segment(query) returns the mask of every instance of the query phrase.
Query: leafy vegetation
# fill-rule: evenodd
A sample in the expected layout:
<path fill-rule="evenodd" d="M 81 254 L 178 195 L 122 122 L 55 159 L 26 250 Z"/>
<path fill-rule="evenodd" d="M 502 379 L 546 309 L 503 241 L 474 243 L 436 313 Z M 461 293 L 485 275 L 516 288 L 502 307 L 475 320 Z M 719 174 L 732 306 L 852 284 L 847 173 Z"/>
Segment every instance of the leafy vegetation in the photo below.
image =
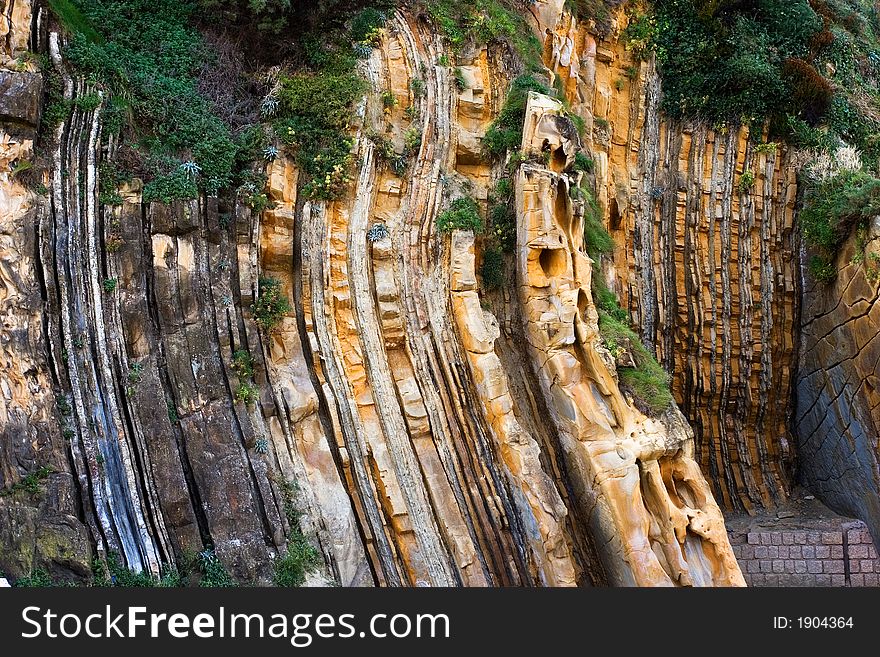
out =
<path fill-rule="evenodd" d="M 36 568 L 29 575 L 20 577 L 14 581 L 14 586 L 20 588 L 44 588 L 53 587 L 61 585 L 52 578 L 47 571 L 41 568 Z"/>
<path fill-rule="evenodd" d="M 809 262 L 810 272 L 818 281 L 828 283 L 836 277 L 836 270 L 833 263 L 837 250 L 855 226 L 863 226 L 870 218 L 880 214 L 880 180 L 864 171 L 843 171 L 825 180 L 809 182 L 804 205 L 799 217 L 802 234 L 806 242 L 815 252 Z"/>
<path fill-rule="evenodd" d="M 601 209 L 591 189 L 582 186 L 579 192 L 584 197 L 584 243 L 587 251 L 593 260 L 592 283 L 592 295 L 599 317 L 599 329 L 603 344 L 616 359 L 624 352 L 629 352 L 636 367 L 617 366 L 621 386 L 631 393 L 643 411 L 655 414 L 664 412 L 673 399 L 669 387 L 669 376 L 645 347 L 638 336 L 628 325 L 628 313 L 620 306 L 616 294 L 608 287 L 599 264 L 602 258 L 614 254 L 615 242 L 603 225 Z"/>
<path fill-rule="evenodd" d="M 153 587 L 179 587 L 186 585 L 186 578 L 180 575 L 177 570 L 172 567 L 163 568 L 161 577 L 155 577 L 148 573 L 135 571 L 124 566 L 118 554 L 112 552 L 107 555 L 106 564 L 101 559 L 95 558 L 92 562 L 92 579 L 86 586 L 103 587 L 138 588 Z M 14 583 L 14 587 L 25 588 L 72 587 L 81 585 L 74 582 L 59 580 L 52 577 L 45 569 L 36 568 L 29 575 L 18 578 Z"/>
<path fill-rule="evenodd" d="M 666 410 L 673 400 L 669 387 L 669 376 L 643 345 L 637 335 L 622 321 L 600 310 L 599 315 L 599 327 L 603 342 L 612 354 L 616 356 L 623 349 L 630 352 L 636 367 L 618 367 L 619 378 L 623 387 L 628 390 L 654 414 L 659 414 Z"/>
<path fill-rule="evenodd" d="M 615 244 L 612 238 L 605 228 L 602 222 L 602 213 L 594 194 L 589 190 L 582 190 L 585 195 L 584 205 L 585 209 L 584 218 L 584 241 L 587 251 L 594 260 L 598 260 L 602 256 L 611 256 L 615 248 Z"/>
<path fill-rule="evenodd" d="M 540 70 L 542 46 L 531 30 L 522 15 L 522 8 L 513 0 L 420 0 L 419 4 L 456 51 L 469 41 L 482 44 L 502 43 L 510 46 L 519 56 L 529 70 Z"/>
<path fill-rule="evenodd" d="M 528 96 L 530 91 L 553 96 L 554 91 L 530 75 L 526 74 L 515 79 L 512 83 L 507 95 L 503 106 L 497 117 L 487 129 L 483 142 L 486 152 L 495 157 L 503 156 L 509 150 L 519 148 L 522 141 L 523 127 Z"/>
<path fill-rule="evenodd" d="M 662 77 L 664 94 L 663 109 L 675 118 L 700 118 L 713 123 L 740 121 L 759 124 L 770 117 L 813 112 L 813 107 L 798 103 L 793 92 L 802 81 L 800 70 L 786 71 L 786 63 L 810 57 L 810 40 L 822 27 L 822 22 L 806 0 L 756 0 L 749 2 L 726 0 L 655 0 L 653 21 L 638 11 L 634 13 L 630 42 L 653 44 Z"/>
<path fill-rule="evenodd" d="M 42 489 L 42 483 L 54 472 L 51 468 L 43 466 L 34 471 L 29 473 L 21 480 L 7 487 L 0 490 L 0 497 L 4 497 L 13 495 L 19 492 L 24 492 L 30 494 L 38 494 Z"/>
<path fill-rule="evenodd" d="M 62 22 L 73 33 L 65 55 L 76 70 L 114 99 L 115 107 L 133 117 L 133 137 L 142 156 L 139 170 L 131 172 L 146 178 L 144 195 L 147 200 L 169 201 L 175 198 L 191 198 L 201 191 L 213 194 L 233 183 L 237 146 L 230 128 L 215 112 L 211 102 L 198 88 L 198 72 L 208 62 L 209 54 L 201 35 L 192 25 L 193 2 L 165 0 L 71 0 L 53 4 Z M 80 98 L 75 102 L 84 111 L 96 109 L 101 100 L 95 93 Z M 184 158 L 198 164 L 198 176 L 189 177 L 178 169 Z M 69 17 L 71 7 L 79 10 L 75 19 Z"/>
<path fill-rule="evenodd" d="M 321 558 L 318 552 L 308 541 L 302 532 L 301 525 L 301 515 L 294 502 L 296 486 L 293 482 L 283 481 L 279 483 L 284 501 L 284 510 L 290 529 L 286 554 L 276 560 L 274 576 L 274 584 L 281 587 L 298 587 L 304 583 L 306 574 L 321 563 Z"/>
<path fill-rule="evenodd" d="M 304 187 L 305 196 L 317 199 L 334 199 L 341 195 L 350 179 L 351 150 L 353 143 L 348 133 L 354 118 L 353 105 L 366 89 L 366 84 L 356 73 L 356 55 L 351 46 L 352 40 L 371 40 L 370 36 L 384 24 L 385 14 L 374 10 L 365 10 L 353 18 L 351 32 L 340 31 L 333 39 L 320 40 L 312 35 L 306 37 L 305 67 L 293 74 L 281 74 L 268 98 L 274 130 L 278 137 L 293 153 L 298 164 L 309 175 L 310 180 Z"/>
<path fill-rule="evenodd" d="M 437 228 L 442 233 L 449 233 L 456 229 L 465 230 L 471 230 L 475 233 L 479 233 L 483 231 L 484 225 L 479 213 L 479 209 L 474 199 L 467 197 L 462 197 L 452 202 L 450 208 L 440 213 L 437 218 Z"/>
<path fill-rule="evenodd" d="M 158 579 L 147 573 L 134 571 L 124 566 L 118 554 L 112 552 L 107 555 L 106 562 L 106 567 L 100 559 L 94 559 L 92 564 L 93 578 L 93 586 L 108 587 L 136 588 L 157 587 L 177 587 L 183 585 L 183 580 L 176 570 L 170 567 L 163 570 L 162 576 Z"/>
<path fill-rule="evenodd" d="M 290 303 L 282 291 L 280 280 L 273 278 L 261 277 L 259 281 L 259 294 L 252 307 L 256 323 L 267 333 L 270 333 L 278 324 L 286 313 L 291 311 Z"/>
<path fill-rule="evenodd" d="M 196 565 L 201 575 L 199 583 L 199 587 L 218 588 L 232 587 L 236 584 L 212 549 L 206 549 L 198 554 L 196 558 Z"/>
<path fill-rule="evenodd" d="M 244 381 L 239 383 L 234 394 L 234 397 L 237 402 L 241 402 L 247 405 L 250 405 L 256 402 L 259 398 L 259 392 L 255 385 Z"/>
<path fill-rule="evenodd" d="M 491 246 L 483 250 L 483 258 L 480 273 L 484 289 L 489 290 L 500 289 L 506 280 L 503 253 L 497 246 Z"/>
<path fill-rule="evenodd" d="M 253 366 L 253 359 L 247 350 L 242 349 L 234 352 L 232 359 L 232 369 L 238 377 L 243 379 L 251 377 L 254 373 Z"/>

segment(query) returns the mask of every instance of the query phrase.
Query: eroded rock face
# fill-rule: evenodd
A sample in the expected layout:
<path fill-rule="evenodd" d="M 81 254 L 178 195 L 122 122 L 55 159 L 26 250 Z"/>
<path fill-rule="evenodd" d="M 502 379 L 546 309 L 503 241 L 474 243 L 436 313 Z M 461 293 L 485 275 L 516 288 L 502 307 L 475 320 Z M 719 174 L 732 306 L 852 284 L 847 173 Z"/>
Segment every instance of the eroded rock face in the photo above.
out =
<path fill-rule="evenodd" d="M 801 323 L 802 346 L 797 391 L 796 422 L 800 463 L 806 484 L 838 512 L 857 517 L 867 522 L 876 544 L 880 535 L 880 473 L 877 466 L 880 431 L 880 399 L 878 395 L 880 352 L 880 304 L 878 300 L 878 280 L 873 275 L 875 254 L 880 254 L 880 221 L 876 218 L 869 223 L 864 248 L 853 235 L 841 250 L 837 258 L 838 274 L 833 284 L 820 284 L 807 279 L 805 283 L 805 300 Z M 867 264 L 852 261 L 858 252 Z"/>
<path fill-rule="evenodd" d="M 4 39 L 0 67 L 0 78 L 4 86 L 0 124 L 0 318 L 0 522 L 0 566 L 6 573 L 27 573 L 36 564 L 44 565 L 52 575 L 83 577 L 90 572 L 92 549 L 89 533 L 80 516 L 81 500 L 67 457 L 67 448 L 60 420 L 68 405 L 55 398 L 43 322 L 43 298 L 41 293 L 40 234 L 36 229 L 39 213 L 33 196 L 16 175 L 33 156 L 33 141 L 20 123 L 30 121 L 39 105 L 39 84 L 19 84 L 25 74 L 6 68 L 15 66 L 14 59 L 26 49 L 29 31 L 30 2 L 0 4 L 0 34 Z"/>
<path fill-rule="evenodd" d="M 620 12 L 615 30 L 600 39 L 562 12 L 545 22 L 545 60 L 559 77 L 570 104 L 587 122 L 586 143 L 594 160 L 597 195 L 608 228 L 617 245 L 613 256 L 602 262 L 603 274 L 662 365 L 673 374 L 673 393 L 695 432 L 696 456 L 721 505 L 728 510 L 749 512 L 781 503 L 790 490 L 794 461 L 791 400 L 795 378 L 796 326 L 800 303 L 795 216 L 797 168 L 781 144 L 757 146 L 763 139 L 733 125 L 724 132 L 666 121 L 659 111 L 660 81 L 652 62 L 637 62 L 618 39 L 626 17 Z"/>
<path fill-rule="evenodd" d="M 591 288 L 592 261 L 585 255 L 583 217 L 576 214 L 570 195 L 571 178 L 561 173 L 575 154 L 561 115 L 561 103 L 532 93 L 527 104 L 523 154 L 537 156 L 550 145 L 548 165 L 523 164 L 516 178 L 517 229 L 519 290 L 529 351 L 561 441 L 578 502 L 589 510 L 590 526 L 602 546 L 600 553 L 612 583 L 620 585 L 744 585 L 743 579 L 727 539 L 722 516 L 693 457 L 692 433 L 674 405 L 662 421 L 645 417 L 626 400 L 617 385 L 607 358 L 603 358 Z"/>
<path fill-rule="evenodd" d="M 143 202 L 138 180 L 120 190 L 121 204 L 101 206 L 97 165 L 115 145 L 102 139 L 101 106 L 88 112 L 74 102 L 71 116 L 52 134 L 47 196 L 30 193 L 11 176 L 11 167 L 32 145 L 17 137 L 3 137 L 0 158 L 0 307 L 3 313 L 0 485 L 11 494 L 0 497 L 0 568 L 16 577 L 42 566 L 57 574 L 88 575 L 92 561 L 115 551 L 128 567 L 153 573 L 210 547 L 238 580 L 266 583 L 298 525 L 325 562 L 310 581 L 348 585 L 741 585 L 718 507 L 696 463 L 692 432 L 675 408 L 659 419 L 646 418 L 619 392 L 610 355 L 600 346 L 580 209 L 569 197 L 578 134 L 555 100 L 530 97 L 522 147 L 533 158 L 515 174 L 517 221 L 516 280 L 490 309 L 476 274 L 482 243 L 470 233 L 437 234 L 437 215 L 464 190 L 482 203 L 498 174 L 482 155 L 480 140 L 497 112 L 508 84 L 503 65 L 482 48 L 461 57 L 466 89 L 457 90 L 454 69 L 438 64 L 446 45 L 428 24 L 398 12 L 362 70 L 371 85 L 353 131 L 355 168 L 347 193 L 337 202 L 308 201 L 297 196 L 299 173 L 285 156 L 269 164 L 267 192 L 275 206 L 259 214 L 233 199 L 206 198 L 167 205 Z M 555 1 L 534 4 L 535 27 L 560 48 L 548 51 L 574 91 L 584 35 Z M 274 278 L 293 307 L 272 331 L 259 330 L 252 308 L 262 277 Z M 411 127 L 421 132 L 421 143 L 403 176 L 381 161 L 367 135 L 378 131 L 399 147 Z M 65 70 L 58 33 L 50 33 L 48 47 L 68 101 L 94 91 Z M 49 473 L 34 486 L 14 489 L 43 466 Z M 398 101 L 388 109 L 379 94 L 387 89 Z M 562 19 L 564 36 L 544 30 Z M 416 76 L 423 81 L 424 95 L 412 93 Z"/>

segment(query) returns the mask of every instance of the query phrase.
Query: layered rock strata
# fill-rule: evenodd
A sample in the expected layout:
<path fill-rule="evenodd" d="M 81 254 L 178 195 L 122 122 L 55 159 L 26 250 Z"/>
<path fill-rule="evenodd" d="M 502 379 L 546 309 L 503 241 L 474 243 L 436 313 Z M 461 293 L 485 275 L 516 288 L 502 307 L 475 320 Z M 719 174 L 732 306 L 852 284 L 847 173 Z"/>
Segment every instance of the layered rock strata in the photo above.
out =
<path fill-rule="evenodd" d="M 796 169 L 786 148 L 732 125 L 719 130 L 667 121 L 660 111 L 660 79 L 652 61 L 639 61 L 628 51 L 620 35 L 626 19 L 622 11 L 610 35 L 599 37 L 568 14 L 544 10 L 545 61 L 552 67 L 572 109 L 586 119 L 587 146 L 594 158 L 597 196 L 605 224 L 617 244 L 614 254 L 601 262 L 604 276 L 617 293 L 644 341 L 673 376 L 673 393 L 696 433 L 696 456 L 724 509 L 751 512 L 784 502 L 791 484 L 794 462 L 790 399 L 793 388 L 799 298 L 797 244 L 795 231 Z"/>
<path fill-rule="evenodd" d="M 155 574 L 210 549 L 239 581 L 266 583 L 292 537 L 301 531 L 323 558 L 310 582 L 349 585 L 742 585 L 717 506 L 696 461 L 691 431 L 675 408 L 661 418 L 647 418 L 618 390 L 613 364 L 599 342 L 580 208 L 568 193 L 578 180 L 567 172 L 579 138 L 557 103 L 543 96 L 530 97 L 522 149 L 533 157 L 515 172 L 518 253 L 510 262 L 512 285 L 489 300 L 476 276 L 484 244 L 470 233 L 438 234 L 436 219 L 453 199 L 468 193 L 482 203 L 501 172 L 482 157 L 480 140 L 503 102 L 507 63 L 490 47 L 459 54 L 465 89 L 458 89 L 454 68 L 439 64 L 448 48 L 427 22 L 397 12 L 362 68 L 370 86 L 352 130 L 354 171 L 345 195 L 332 203 L 299 197 L 300 174 L 285 156 L 270 164 L 268 192 L 275 206 L 257 214 L 233 197 L 144 204 L 138 180 L 119 190 L 123 203 L 103 206 L 97 166 L 121 146 L 102 131 L 101 108 L 72 102 L 70 115 L 45 139 L 50 161 L 44 194 L 24 189 L 12 171 L 33 145 L 32 90 L 2 111 L 22 117 L 10 122 L 0 158 L 3 338 L 2 421 L 2 568 L 17 576 L 40 566 L 58 575 L 88 577 L 93 561 L 117 553 L 126 567 Z M 553 69 L 570 71 L 589 35 L 561 13 L 561 3 L 537 3 L 534 16 L 541 35 L 548 25 L 581 40 L 550 53 Z M 274 278 L 293 306 L 273 331 L 259 330 L 252 308 L 263 278 Z M 68 101 L 97 92 L 66 69 L 60 32 L 40 29 Z M 384 162 L 370 137 L 379 133 L 399 150 L 413 129 L 422 137 L 402 176 Z M 625 299 L 635 311 L 639 278 L 647 273 L 615 260 Z M 647 165 L 636 162 L 635 189 L 644 189 Z M 570 75 L 564 88 L 576 94 L 590 88 Z M 598 156 L 599 176 L 614 168 Z M 413 93 L 414 78 L 422 79 L 424 94 Z M 8 87 L 33 90 L 32 80 Z"/>

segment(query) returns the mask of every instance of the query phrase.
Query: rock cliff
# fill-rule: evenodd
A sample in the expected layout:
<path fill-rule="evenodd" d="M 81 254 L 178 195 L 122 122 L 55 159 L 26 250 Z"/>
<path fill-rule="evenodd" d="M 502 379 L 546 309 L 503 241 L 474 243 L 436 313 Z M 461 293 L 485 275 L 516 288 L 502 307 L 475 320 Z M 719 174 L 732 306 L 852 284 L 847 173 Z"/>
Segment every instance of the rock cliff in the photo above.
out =
<path fill-rule="evenodd" d="M 288 152 L 266 157 L 265 205 L 256 206 L 231 193 L 167 202 L 146 200 L 141 179 L 109 182 L 100 167 L 127 146 L 106 125 L 107 91 L 77 72 L 64 55 L 69 36 L 43 3 L 6 0 L 0 79 L 0 360 L 0 570 L 17 578 L 42 568 L 55 577 L 87 581 L 108 562 L 156 576 L 214 556 L 237 582 L 268 584 L 286 554 L 309 552 L 306 584 L 354 586 L 744 586 L 721 513 L 768 510 L 785 501 L 798 473 L 827 502 L 878 529 L 875 279 L 843 263 L 836 284 L 817 292 L 805 276 L 797 223 L 798 164 L 788 148 L 738 126 L 712 128 L 668 120 L 660 110 L 661 81 L 653 59 L 638 60 L 620 38 L 627 14 L 615 10 L 608 31 L 573 16 L 560 0 L 530 2 L 520 12 L 542 46 L 540 78 L 559 93 L 528 92 L 516 155 L 490 159 L 482 144 L 523 64 L 504 44 L 451 46 L 425 13 L 406 5 L 389 14 L 357 68 L 367 85 L 348 130 L 352 163 L 340 198 L 323 200 L 303 191 L 307 174 Z M 601 330 L 594 276 L 614 292 L 646 348 L 670 374 L 674 402 L 653 413 L 617 372 L 634 363 L 627 349 L 611 349 Z M 501 259 L 507 282 L 495 289 L 486 280 L 491 238 L 462 226 L 441 230 L 441 218 L 456 199 L 473 199 L 482 216 L 492 209 L 499 179 L 509 181 L 514 247 Z M 594 258 L 584 236 L 590 188 L 615 248 Z M 50 76 L 69 111 L 54 128 L 37 132 Z M 278 315 L 269 327 L 257 308 L 273 294 Z M 21 163 L 41 163 L 40 180 L 24 185 Z M 587 170 L 575 164 L 585 154 L 595 163 Z"/>

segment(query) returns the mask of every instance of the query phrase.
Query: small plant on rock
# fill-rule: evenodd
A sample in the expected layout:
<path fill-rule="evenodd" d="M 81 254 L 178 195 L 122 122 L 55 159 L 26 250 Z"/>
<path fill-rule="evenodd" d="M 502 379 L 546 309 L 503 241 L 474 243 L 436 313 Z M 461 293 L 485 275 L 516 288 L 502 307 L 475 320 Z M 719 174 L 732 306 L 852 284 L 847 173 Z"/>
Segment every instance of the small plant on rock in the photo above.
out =
<path fill-rule="evenodd" d="M 376 242 L 389 236 L 389 232 L 387 226 L 383 223 L 374 223 L 367 232 L 367 239 L 371 242 Z"/>
<path fill-rule="evenodd" d="M 180 169 L 188 178 L 193 179 L 197 177 L 201 172 L 201 167 L 193 161 L 187 161 L 180 164 Z"/>
<path fill-rule="evenodd" d="M 275 329 L 285 314 L 291 311 L 291 307 L 287 298 L 281 289 L 281 284 L 278 279 L 262 277 L 259 281 L 259 294 L 252 307 L 256 323 L 267 333 Z"/>
<path fill-rule="evenodd" d="M 240 378 L 248 378 L 252 376 L 254 372 L 253 367 L 253 360 L 248 351 L 243 349 L 234 352 L 232 360 L 232 367 L 236 374 Z"/>
<path fill-rule="evenodd" d="M 747 194 L 751 190 L 755 183 L 755 173 L 749 169 L 743 171 L 738 184 L 738 188 L 741 194 Z"/>
<path fill-rule="evenodd" d="M 234 397 L 236 401 L 241 402 L 247 405 L 250 405 L 256 402 L 259 398 L 259 393 L 257 389 L 253 384 L 246 382 L 241 382 L 236 390 Z"/>
<path fill-rule="evenodd" d="M 442 233 L 449 233 L 456 229 L 465 230 L 471 230 L 477 233 L 482 232 L 484 226 L 476 203 L 471 197 L 463 197 L 453 201 L 450 208 L 441 213 L 437 218 L 437 228 Z"/>

